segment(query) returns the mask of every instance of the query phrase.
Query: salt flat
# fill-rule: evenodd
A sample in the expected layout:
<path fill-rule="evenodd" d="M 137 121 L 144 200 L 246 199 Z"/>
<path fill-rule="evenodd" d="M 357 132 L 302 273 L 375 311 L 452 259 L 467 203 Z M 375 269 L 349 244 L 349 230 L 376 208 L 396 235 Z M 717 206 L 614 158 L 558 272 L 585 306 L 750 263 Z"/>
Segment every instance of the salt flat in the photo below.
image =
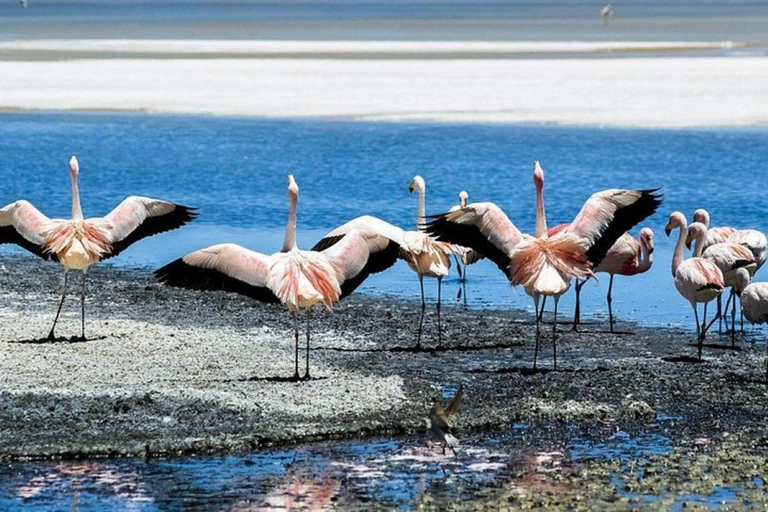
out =
<path fill-rule="evenodd" d="M 294 118 L 333 118 L 386 121 L 533 123 L 653 128 L 765 126 L 768 121 L 768 58 L 727 53 L 722 56 L 671 56 L 498 59 L 442 58 L 439 53 L 427 58 L 399 59 L 322 58 L 314 56 L 291 58 L 90 58 L 68 60 L 0 61 L 0 109 L 81 110 L 107 110 Z"/>

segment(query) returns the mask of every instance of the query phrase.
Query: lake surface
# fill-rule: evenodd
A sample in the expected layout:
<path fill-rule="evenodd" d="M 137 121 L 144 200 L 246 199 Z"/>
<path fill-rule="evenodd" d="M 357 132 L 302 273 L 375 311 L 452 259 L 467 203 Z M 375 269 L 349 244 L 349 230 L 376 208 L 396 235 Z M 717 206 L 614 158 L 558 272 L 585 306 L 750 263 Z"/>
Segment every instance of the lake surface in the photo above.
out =
<path fill-rule="evenodd" d="M 565 435 L 531 444 L 529 426 L 522 423 L 500 433 L 477 432 L 464 438 L 457 454 L 444 456 L 437 445 L 429 446 L 423 437 L 311 443 L 298 447 L 268 449 L 246 456 L 204 456 L 149 460 L 133 459 L 14 462 L 0 466 L 0 509 L 5 510 L 130 510 L 134 511 L 211 510 L 244 511 L 248 510 L 413 509 L 436 509 L 457 502 L 495 501 L 499 503 L 515 503 L 515 496 L 538 491 L 558 495 L 574 491 L 567 476 L 590 462 L 619 462 L 601 484 L 613 487 L 618 496 L 648 504 L 665 497 L 639 493 L 621 480 L 634 472 L 636 463 L 671 454 L 676 447 L 668 432 L 675 420 L 662 414 L 644 430 L 627 432 L 606 427 L 588 430 L 572 425 L 559 425 Z M 724 486 L 705 494 L 682 494 L 672 508 L 681 509 L 693 503 L 711 507 L 736 501 L 735 491 Z"/>
<path fill-rule="evenodd" d="M 768 129 L 704 130 L 632 130 L 538 126 L 501 126 L 359 123 L 332 121 L 268 121 L 255 119 L 88 114 L 8 113 L 0 115 L 0 147 L 3 180 L 0 201 L 3 205 L 24 197 L 50 216 L 69 216 L 71 205 L 67 162 L 73 153 L 80 159 L 82 203 L 86 216 L 102 216 L 130 193 L 158 197 L 201 208 L 199 220 L 183 229 L 144 240 L 113 260 L 115 265 L 153 269 L 184 254 L 214 243 L 230 241 L 267 253 L 280 249 L 287 215 L 286 174 L 294 174 L 300 186 L 298 221 L 300 247 L 309 248 L 327 231 L 356 216 L 369 213 L 406 228 L 414 227 L 417 198 L 408 193 L 409 182 L 416 173 L 427 179 L 427 212 L 440 213 L 455 205 L 461 188 L 470 192 L 470 200 L 497 202 L 523 232 L 533 232 L 535 211 L 531 161 L 539 159 L 547 172 L 545 195 L 550 226 L 571 220 L 591 193 L 607 188 L 663 188 L 664 202 L 659 213 L 642 223 L 656 231 L 655 265 L 648 273 L 630 278 L 617 276 L 614 287 L 614 310 L 619 318 L 654 325 L 693 326 L 692 311 L 674 288 L 669 266 L 674 240 L 662 232 L 670 211 L 680 210 L 690 217 L 697 207 L 708 207 L 714 224 L 768 230 L 768 202 L 760 182 L 768 156 Z M 465 294 L 456 299 L 461 286 L 455 271 L 444 284 L 445 301 L 476 308 L 525 308 L 533 311 L 530 299 L 520 290 L 511 290 L 502 272 L 484 260 L 469 268 Z M 404 264 L 399 262 L 391 271 L 371 277 L 360 289 L 362 293 L 419 299 L 418 279 Z M 583 291 L 583 311 L 604 319 L 608 275 L 599 275 L 599 282 L 586 285 Z M 573 312 L 570 292 L 561 303 L 564 316 Z M 435 282 L 427 282 L 428 295 L 435 297 Z M 17 249 L 3 245 L 0 254 Z"/>
<path fill-rule="evenodd" d="M 56 0 L 29 0 L 29 9 L 21 9 L 16 1 L 0 3 L 0 39 L 33 38 L 69 38 L 232 39 L 365 40 L 629 40 L 654 41 L 728 40 L 767 43 L 768 5 L 762 0 L 698 0 L 694 1 L 626 0 L 614 3 L 614 18 L 608 26 L 603 25 L 599 11 L 606 2 L 589 0 L 554 0 L 543 2 L 516 0 L 504 2 L 401 1 L 327 2 L 195 2 L 183 1 L 149 2 L 63 2 Z"/>

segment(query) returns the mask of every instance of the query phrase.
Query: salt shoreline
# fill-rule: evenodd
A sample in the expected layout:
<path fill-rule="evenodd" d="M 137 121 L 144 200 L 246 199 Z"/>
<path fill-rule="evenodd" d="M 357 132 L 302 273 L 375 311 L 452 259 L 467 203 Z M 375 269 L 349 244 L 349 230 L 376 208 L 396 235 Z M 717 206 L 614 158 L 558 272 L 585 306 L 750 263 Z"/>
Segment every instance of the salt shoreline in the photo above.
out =
<path fill-rule="evenodd" d="M 465 43 L 408 43 L 407 48 L 431 48 L 439 54 L 406 59 L 382 58 L 321 58 L 310 52 L 339 45 L 337 56 L 351 48 L 365 48 L 361 43 L 315 45 L 282 43 L 268 47 L 273 51 L 309 49 L 310 53 L 293 58 L 231 58 L 239 49 L 266 47 L 255 42 L 180 42 L 176 48 L 188 52 L 162 59 L 147 53 L 146 58 L 126 58 L 118 52 L 108 59 L 109 50 L 95 50 L 86 57 L 69 60 L 0 60 L 0 110 L 114 111 L 277 118 L 340 119 L 367 121 L 415 121 L 473 123 L 551 123 L 563 125 L 644 128 L 742 127 L 768 125 L 768 57 L 739 55 L 707 56 L 683 56 L 544 58 L 439 58 L 440 45 Z M 177 46 L 177 42 L 120 42 L 88 41 L 87 45 L 123 50 L 164 51 Z M 511 49 L 564 48 L 576 43 L 509 43 Z M 25 41 L 18 44 L 50 54 L 43 41 Z M 206 59 L 204 49 L 221 53 Z M 490 49 L 505 47 L 493 42 Z M 614 48 L 628 48 L 625 42 Z M 601 44 L 589 43 L 593 49 Z"/>
<path fill-rule="evenodd" d="M 409 303 L 354 295 L 329 314 L 315 314 L 312 374 L 322 379 L 296 384 L 248 379 L 291 375 L 292 370 L 290 318 L 281 307 L 260 305 L 237 295 L 176 290 L 157 285 L 147 272 L 98 266 L 91 277 L 87 306 L 89 342 L 37 342 L 47 332 L 56 304 L 61 269 L 26 257 L 3 258 L 4 293 L 0 299 L 0 405 L 0 458 L 243 452 L 267 445 L 376 434 L 423 433 L 425 416 L 438 387 L 449 388 L 463 382 L 467 398 L 461 418 L 461 428 L 500 428 L 517 422 L 592 421 L 643 424 L 661 412 L 682 416 L 690 435 L 705 435 L 713 428 L 726 429 L 765 424 L 768 396 L 763 380 L 765 348 L 746 345 L 742 351 L 706 349 L 706 363 L 669 362 L 662 359 L 694 354 L 691 334 L 619 324 L 636 332 L 633 336 L 604 334 L 602 325 L 586 325 L 584 333 L 560 332 L 558 372 L 527 374 L 533 354 L 533 329 L 527 314 L 511 311 L 467 311 L 450 306 L 444 310 L 445 351 L 413 353 L 396 349 L 413 345 L 418 308 Z M 67 336 L 79 333 L 78 299 L 75 294 L 66 304 L 57 334 Z M 434 317 L 426 318 L 426 346 L 434 346 Z M 541 367 L 551 367 L 551 346 L 544 344 Z M 711 342 L 727 343 L 713 334 Z"/>

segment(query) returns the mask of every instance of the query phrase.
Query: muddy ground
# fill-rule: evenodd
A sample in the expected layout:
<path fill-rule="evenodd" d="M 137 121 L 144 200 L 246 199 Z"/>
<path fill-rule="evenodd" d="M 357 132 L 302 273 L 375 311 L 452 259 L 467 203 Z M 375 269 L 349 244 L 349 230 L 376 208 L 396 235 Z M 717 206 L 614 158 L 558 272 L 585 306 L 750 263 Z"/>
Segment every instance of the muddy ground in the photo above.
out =
<path fill-rule="evenodd" d="M 634 334 L 607 335 L 604 325 L 590 324 L 577 334 L 562 326 L 558 346 L 558 371 L 552 371 L 552 344 L 545 343 L 538 373 L 531 372 L 535 332 L 524 312 L 463 310 L 453 305 L 443 308 L 443 349 L 418 352 L 403 350 L 414 346 L 419 309 L 411 302 L 352 295 L 330 314 L 317 310 L 313 317 L 312 381 L 295 383 L 281 382 L 273 378 L 290 376 L 293 369 L 291 318 L 280 306 L 265 306 L 236 295 L 175 290 L 156 284 L 148 271 L 96 267 L 89 277 L 87 305 L 87 341 L 67 341 L 63 337 L 79 335 L 79 297 L 73 292 L 67 300 L 58 329 L 59 342 L 44 342 L 58 301 L 62 275 L 60 267 L 24 257 L 4 256 L 0 270 L 0 457 L 174 454 L 213 451 L 248 451 L 265 445 L 346 436 L 423 432 L 426 414 L 437 389 L 465 384 L 465 400 L 459 421 L 462 430 L 476 428 L 496 429 L 522 421 L 532 425 L 557 425 L 563 422 L 641 427 L 661 414 L 678 416 L 674 435 L 679 439 L 740 439 L 739 450 L 752 456 L 768 447 L 768 387 L 765 382 L 765 346 L 742 341 L 738 350 L 731 350 L 728 339 L 712 335 L 711 341 L 725 346 L 706 348 L 704 363 L 693 362 L 692 334 L 619 323 L 619 328 Z M 428 309 L 423 344 L 432 348 L 436 341 L 435 316 Z M 72 292 L 78 289 L 79 275 L 73 273 Z"/>

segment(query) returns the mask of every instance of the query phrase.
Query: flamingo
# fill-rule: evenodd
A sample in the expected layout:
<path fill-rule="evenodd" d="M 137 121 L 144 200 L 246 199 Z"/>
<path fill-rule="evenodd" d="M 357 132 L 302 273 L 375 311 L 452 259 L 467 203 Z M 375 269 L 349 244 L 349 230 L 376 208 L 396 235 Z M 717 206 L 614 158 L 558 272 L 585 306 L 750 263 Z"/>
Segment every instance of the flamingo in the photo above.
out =
<path fill-rule="evenodd" d="M 360 229 L 378 234 L 399 243 L 398 254 L 418 276 L 421 290 L 421 311 L 416 348 L 420 351 L 424 316 L 426 308 L 423 278 L 434 277 L 438 282 L 437 307 L 438 331 L 438 346 L 442 346 L 441 309 L 441 281 L 448 274 L 450 267 L 450 256 L 455 250 L 454 246 L 437 241 L 423 231 L 425 224 L 425 183 L 422 177 L 417 175 L 410 183 L 409 188 L 412 193 L 415 189 L 419 194 L 416 219 L 417 231 L 406 231 L 385 221 L 372 216 L 364 215 L 354 219 L 328 233 L 314 246 L 312 250 L 324 250 L 354 229 Z"/>
<path fill-rule="evenodd" d="M 741 268 L 736 271 L 736 283 L 734 288 L 740 297 L 742 314 L 753 324 L 759 324 L 768 323 L 768 282 L 758 282 L 750 283 L 751 277 L 745 268 Z M 766 381 L 768 381 L 768 358 L 766 361 Z M 735 318 L 732 318 L 732 322 L 735 322 Z"/>
<path fill-rule="evenodd" d="M 708 246 L 703 252 L 702 248 L 707 238 L 707 228 L 703 223 L 695 222 L 689 226 L 686 244 L 690 249 L 691 243 L 695 238 L 696 244 L 693 257 L 702 257 L 713 262 L 723 274 L 725 286 L 732 288 L 726 306 L 726 315 L 728 310 L 728 306 L 733 299 L 732 310 L 732 317 L 735 316 L 736 301 L 734 287 L 736 275 L 736 270 L 744 267 L 752 277 L 757 269 L 757 263 L 753 254 L 747 247 L 731 242 L 716 243 Z M 721 296 L 718 296 L 718 317 L 722 322 Z M 735 345 L 735 327 L 731 334 L 732 345 Z"/>
<path fill-rule="evenodd" d="M 623 233 L 656 211 L 662 200 L 655 190 L 630 190 L 612 189 L 593 194 L 570 225 L 551 237 L 548 234 L 543 194 L 544 172 L 537 160 L 534 164 L 534 182 L 536 190 L 536 217 L 535 236 L 524 235 L 498 206 L 490 202 L 469 204 L 463 209 L 431 217 L 427 231 L 441 241 L 469 247 L 476 250 L 495 263 L 508 277 L 513 286 L 521 285 L 534 302 L 536 314 L 536 347 L 534 355 L 534 371 L 537 361 L 542 317 L 547 297 L 553 297 L 555 304 L 553 334 L 554 362 L 555 370 L 557 365 L 556 349 L 557 307 L 559 299 L 568 289 L 572 278 L 585 279 L 593 275 L 592 269 L 601 262 L 608 250 Z"/>
<path fill-rule="evenodd" d="M 458 246 L 454 246 L 454 258 L 455 258 L 460 279 L 463 284 L 466 280 L 466 272 L 467 266 L 475 263 L 484 257 L 476 251 L 469 248 Z M 459 192 L 459 204 L 450 208 L 450 212 L 458 210 L 467 206 L 469 196 L 467 191 L 463 190 Z M 464 265 L 464 269 L 462 272 L 462 263 Z"/>
<path fill-rule="evenodd" d="M 654 241 L 654 233 L 649 227 L 641 228 L 638 239 L 628 233 L 624 233 L 609 250 L 599 265 L 595 268 L 595 273 L 606 273 L 610 274 L 607 301 L 609 317 L 610 332 L 614 334 L 614 320 L 612 310 L 612 288 L 615 275 L 633 276 L 648 271 L 653 263 Z M 580 320 L 580 295 L 581 289 L 586 282 L 580 280 L 575 283 L 576 301 L 573 330 L 577 330 Z"/>
<path fill-rule="evenodd" d="M 675 211 L 670 215 L 669 220 L 665 228 L 665 234 L 669 237 L 673 229 L 679 229 L 679 237 L 675 247 L 672 262 L 672 273 L 677 290 L 691 305 L 694 311 L 697 330 L 698 346 L 698 357 L 701 361 L 703 343 L 708 329 L 711 325 L 706 325 L 707 304 L 723 293 L 725 286 L 724 275 L 715 263 L 702 257 L 694 256 L 686 260 L 684 258 L 684 246 L 688 233 L 687 219 L 681 212 Z M 704 303 L 704 311 L 703 320 L 700 325 L 697 308 L 697 303 Z"/>
<path fill-rule="evenodd" d="M 706 209 L 700 208 L 695 211 L 693 215 L 693 222 L 698 222 L 703 224 L 707 229 L 707 235 L 702 247 L 702 251 L 713 244 L 726 242 L 730 236 L 734 234 L 737 230 L 736 228 L 730 226 L 710 227 L 710 214 Z"/>
<path fill-rule="evenodd" d="M 82 211 L 78 184 L 79 162 L 73 155 L 69 162 L 72 196 L 72 213 L 70 219 L 49 219 L 28 201 L 19 200 L 0 209 L 0 243 L 14 243 L 42 258 L 57 261 L 64 267 L 64 281 L 62 294 L 54 321 L 47 339 L 54 342 L 56 338 L 54 332 L 67 292 L 68 274 L 70 270 L 82 270 L 81 297 L 81 340 L 85 340 L 85 305 L 86 279 L 89 269 L 99 261 L 116 256 L 134 243 L 146 237 L 181 227 L 197 217 L 196 209 L 158 199 L 136 196 L 129 196 L 105 217 L 85 219 Z"/>
<path fill-rule="evenodd" d="M 398 244 L 377 234 L 358 229 L 352 230 L 323 251 L 305 251 L 298 249 L 296 239 L 296 219 L 299 188 L 293 176 L 288 175 L 289 216 L 281 251 L 270 255 L 261 254 L 231 243 L 219 244 L 196 251 L 174 261 L 155 271 L 156 278 L 165 285 L 196 290 L 220 290 L 242 294 L 263 303 L 282 303 L 290 311 L 294 324 L 295 360 L 293 381 L 310 379 L 309 360 L 311 309 L 316 304 L 322 304 L 329 310 L 342 299 L 353 292 L 370 274 L 382 271 L 392 266 L 397 258 Z M 306 342 L 306 365 L 304 377 L 299 377 L 299 329 L 296 312 L 305 309 L 307 319 Z"/>

